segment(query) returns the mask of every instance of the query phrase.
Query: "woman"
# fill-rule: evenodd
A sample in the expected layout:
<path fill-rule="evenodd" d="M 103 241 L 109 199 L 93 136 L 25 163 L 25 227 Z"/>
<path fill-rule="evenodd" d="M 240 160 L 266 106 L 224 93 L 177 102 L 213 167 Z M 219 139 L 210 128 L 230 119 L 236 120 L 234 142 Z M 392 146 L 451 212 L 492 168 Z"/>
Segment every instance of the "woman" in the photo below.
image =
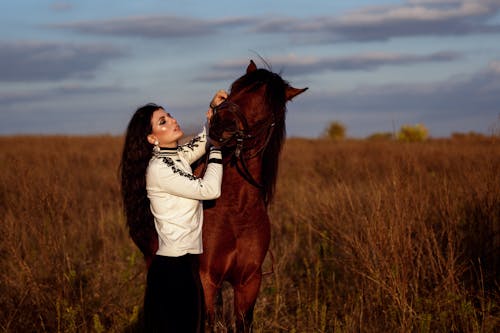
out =
<path fill-rule="evenodd" d="M 204 327 L 203 312 L 203 294 L 198 273 L 198 256 L 202 251 L 202 239 L 201 234 L 203 217 L 202 200 L 216 199 L 220 194 L 222 175 L 222 158 L 220 149 L 214 146 L 210 147 L 208 164 L 203 178 L 198 178 L 193 175 L 190 165 L 206 153 L 207 141 L 206 128 L 187 144 L 179 146 L 177 141 L 183 136 L 183 132 L 174 117 L 157 104 L 147 104 L 136 111 L 128 125 L 121 163 L 122 193 L 127 221 L 132 237 L 146 257 L 151 251 L 151 235 L 157 236 L 157 249 L 149 266 L 144 304 L 145 329 L 149 332 L 202 332 Z M 227 97 L 227 93 L 221 89 L 212 99 L 207 116 L 208 122 L 212 115 L 212 109 L 219 104 Z"/>

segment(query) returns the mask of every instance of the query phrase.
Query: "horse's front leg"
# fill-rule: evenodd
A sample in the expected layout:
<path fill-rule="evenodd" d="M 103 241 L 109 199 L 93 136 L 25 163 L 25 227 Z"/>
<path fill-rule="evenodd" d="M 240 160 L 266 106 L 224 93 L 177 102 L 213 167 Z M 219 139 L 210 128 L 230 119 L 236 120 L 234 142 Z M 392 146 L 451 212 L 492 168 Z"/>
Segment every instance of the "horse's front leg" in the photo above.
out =
<path fill-rule="evenodd" d="M 215 321 L 216 301 L 218 290 L 217 286 L 211 281 L 209 277 L 203 270 L 200 274 L 200 278 L 202 283 L 204 296 L 205 310 L 206 318 L 205 316 L 208 332 L 215 332 Z"/>
<path fill-rule="evenodd" d="M 244 285 L 237 285 L 233 286 L 234 290 L 234 305 L 236 317 L 236 332 L 252 332 L 253 318 L 254 307 L 259 293 L 262 276 L 260 269 L 248 280 Z"/>

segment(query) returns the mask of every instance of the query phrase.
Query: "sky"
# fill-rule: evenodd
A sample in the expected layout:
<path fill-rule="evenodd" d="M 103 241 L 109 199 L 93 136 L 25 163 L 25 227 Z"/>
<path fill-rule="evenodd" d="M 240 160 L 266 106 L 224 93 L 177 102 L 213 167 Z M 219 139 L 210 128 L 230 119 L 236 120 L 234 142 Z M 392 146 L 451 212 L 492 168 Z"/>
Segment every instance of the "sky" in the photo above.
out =
<path fill-rule="evenodd" d="M 231 83 L 243 74 L 252 58 L 259 67 L 269 67 L 296 88 L 310 88 L 289 103 L 286 122 L 288 137 L 320 137 L 331 122 L 339 122 L 346 126 L 348 137 L 361 138 L 377 133 L 397 131 L 403 125 L 425 124 L 432 137 L 446 137 L 456 133 L 474 132 L 490 134 L 500 129 L 500 0 L 354 0 L 344 1 L 322 0 L 254 0 L 250 1 L 152 0 L 79 0 L 19 0 L 0 2 L 0 135 L 37 134 L 89 135 L 100 134 L 123 135 L 132 115 L 138 107 L 150 102 L 160 104 L 175 116 L 186 132 L 194 132 L 203 125 L 208 104 L 216 90 L 230 88 Z"/>

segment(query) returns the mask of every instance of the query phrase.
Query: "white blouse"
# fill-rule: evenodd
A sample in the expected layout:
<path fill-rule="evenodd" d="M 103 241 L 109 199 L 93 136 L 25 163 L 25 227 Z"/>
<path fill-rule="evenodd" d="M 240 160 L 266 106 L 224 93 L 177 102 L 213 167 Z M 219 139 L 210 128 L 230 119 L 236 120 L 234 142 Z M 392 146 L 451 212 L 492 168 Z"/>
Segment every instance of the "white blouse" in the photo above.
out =
<path fill-rule="evenodd" d="M 152 213 L 155 221 L 155 225 L 159 238 L 159 247 L 156 254 L 166 256 L 181 256 L 188 253 L 195 254 L 203 253 L 201 232 L 203 220 L 202 200 L 209 200 L 219 198 L 222 179 L 222 156 L 220 150 L 216 149 L 210 151 L 208 164 L 203 178 L 198 178 L 192 174 L 191 164 L 202 156 L 206 151 L 206 134 L 205 130 L 186 144 L 171 149 L 161 148 L 160 152 L 155 154 L 150 161 L 146 173 L 146 187 Z"/>

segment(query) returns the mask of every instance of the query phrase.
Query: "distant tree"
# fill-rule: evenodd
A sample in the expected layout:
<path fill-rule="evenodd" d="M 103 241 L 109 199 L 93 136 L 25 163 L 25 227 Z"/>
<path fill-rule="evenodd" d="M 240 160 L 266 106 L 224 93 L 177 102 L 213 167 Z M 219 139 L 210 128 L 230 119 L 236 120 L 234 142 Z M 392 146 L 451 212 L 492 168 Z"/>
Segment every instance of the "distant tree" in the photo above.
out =
<path fill-rule="evenodd" d="M 400 141 L 409 142 L 420 142 L 425 141 L 428 137 L 428 129 L 422 124 L 417 124 L 415 125 L 403 125 L 397 135 L 397 139 Z"/>
<path fill-rule="evenodd" d="M 324 135 L 324 137 L 335 140 L 341 140 L 345 139 L 346 135 L 346 126 L 342 124 L 343 123 L 336 121 L 332 121 L 325 130 Z"/>

